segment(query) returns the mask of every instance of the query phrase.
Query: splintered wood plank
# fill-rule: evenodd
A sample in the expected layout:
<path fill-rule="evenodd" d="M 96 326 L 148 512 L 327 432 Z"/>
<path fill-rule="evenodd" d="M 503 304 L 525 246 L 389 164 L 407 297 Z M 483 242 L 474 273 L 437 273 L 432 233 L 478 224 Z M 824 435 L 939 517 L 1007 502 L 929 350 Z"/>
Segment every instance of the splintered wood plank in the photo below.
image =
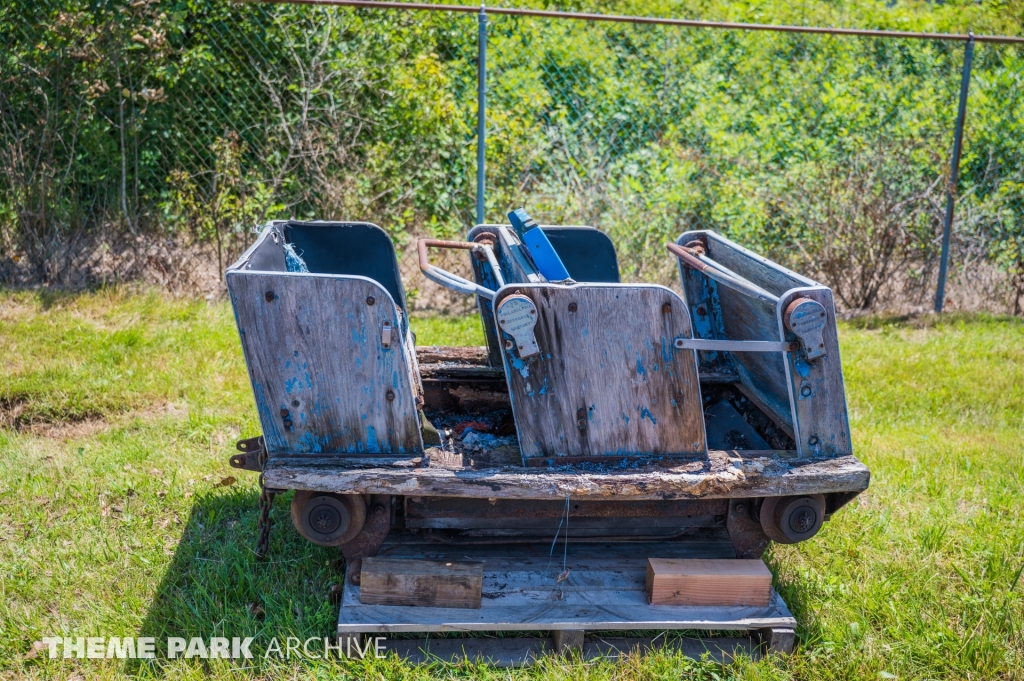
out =
<path fill-rule="evenodd" d="M 270 455 L 374 454 L 398 456 L 423 452 L 411 366 L 403 344 L 398 310 L 387 291 L 374 281 L 361 277 L 240 271 L 228 271 L 226 278 L 263 434 Z M 386 348 L 381 340 L 385 321 L 391 325 L 391 344 Z"/>
<path fill-rule="evenodd" d="M 379 558 L 366 558 L 363 562 L 360 578 L 360 603 L 368 605 L 410 606 L 453 608 L 480 608 L 482 595 L 482 562 L 437 561 Z"/>
<path fill-rule="evenodd" d="M 266 486 L 278 489 L 301 489 L 331 492 L 523 499 L 564 499 L 567 494 L 574 499 L 654 500 L 783 496 L 839 492 L 859 492 L 867 488 L 870 477 L 869 469 L 853 456 L 819 459 L 798 459 L 783 452 L 765 452 L 758 456 L 748 456 L 750 452 L 729 452 L 712 450 L 707 461 L 690 462 L 671 467 L 647 465 L 625 468 L 592 466 L 582 467 L 535 468 L 507 466 L 480 469 L 378 465 L 336 459 L 320 463 L 308 460 L 292 461 L 285 458 L 271 459 L 265 471 Z"/>
<path fill-rule="evenodd" d="M 772 575 L 761 559 L 682 559 L 648 558 L 646 578 L 646 590 L 649 603 L 655 605 L 722 606 L 766 606 L 770 603 Z"/>
<path fill-rule="evenodd" d="M 654 285 L 579 285 L 568 287 L 534 283 L 504 290 L 494 302 L 495 310 L 513 292 L 530 297 L 537 309 L 537 322 L 533 332 L 541 353 L 522 359 L 514 347 L 503 354 L 523 459 L 571 457 L 705 457 L 706 447 L 698 374 L 693 352 L 673 349 L 674 338 L 691 336 L 690 319 L 683 300 L 668 288 Z"/>

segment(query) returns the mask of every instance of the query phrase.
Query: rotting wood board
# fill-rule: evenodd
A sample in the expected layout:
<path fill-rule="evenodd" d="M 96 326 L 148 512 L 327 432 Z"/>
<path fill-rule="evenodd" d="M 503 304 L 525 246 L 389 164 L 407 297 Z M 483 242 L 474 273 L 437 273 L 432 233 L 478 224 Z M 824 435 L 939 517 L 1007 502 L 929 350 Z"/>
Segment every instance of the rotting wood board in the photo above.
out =
<path fill-rule="evenodd" d="M 533 468 L 506 465 L 492 468 L 463 466 L 446 461 L 447 466 L 375 465 L 372 461 L 348 462 L 341 458 L 271 459 L 265 471 L 266 485 L 276 489 L 304 489 L 330 492 L 521 499 L 589 499 L 652 500 L 784 496 L 862 491 L 868 487 L 870 474 L 866 466 L 852 456 L 819 459 L 801 458 L 786 452 L 748 452 L 711 450 L 707 461 L 692 461 L 670 466 L 640 465 L 633 467 L 579 466 L 575 467 Z"/>

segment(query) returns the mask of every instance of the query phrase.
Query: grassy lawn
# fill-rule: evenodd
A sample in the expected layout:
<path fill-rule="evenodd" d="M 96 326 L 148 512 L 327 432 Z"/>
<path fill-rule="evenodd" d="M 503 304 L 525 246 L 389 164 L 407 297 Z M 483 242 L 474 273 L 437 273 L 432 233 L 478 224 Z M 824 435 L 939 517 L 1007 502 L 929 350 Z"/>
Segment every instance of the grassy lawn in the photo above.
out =
<path fill-rule="evenodd" d="M 308 544 L 289 525 L 286 500 L 278 500 L 270 561 L 258 562 L 252 554 L 257 516 L 256 476 L 227 466 L 235 439 L 259 432 L 229 305 L 197 303 L 106 290 L 77 296 L 0 292 L 0 620 L 0 676 L 14 678 L 247 677 L 648 679 L 740 677 L 754 679 L 1024 678 L 1024 583 L 1024 513 L 1024 322 L 984 317 L 954 317 L 920 323 L 847 324 L 840 329 L 856 454 L 873 469 L 871 489 L 839 514 L 809 543 L 772 549 L 768 556 L 778 587 L 801 623 L 796 655 L 722 667 L 662 653 L 611 663 L 574 664 L 554 657 L 528 670 L 511 671 L 469 665 L 408 667 L 392 659 L 361 662 L 262 658 L 269 638 L 331 636 L 336 614 L 327 592 L 338 580 L 337 551 Z M 44 636 L 256 636 L 254 660 L 50 660 L 32 646 Z M 475 320 L 415 319 L 419 344 L 479 344 L 483 340 Z"/>

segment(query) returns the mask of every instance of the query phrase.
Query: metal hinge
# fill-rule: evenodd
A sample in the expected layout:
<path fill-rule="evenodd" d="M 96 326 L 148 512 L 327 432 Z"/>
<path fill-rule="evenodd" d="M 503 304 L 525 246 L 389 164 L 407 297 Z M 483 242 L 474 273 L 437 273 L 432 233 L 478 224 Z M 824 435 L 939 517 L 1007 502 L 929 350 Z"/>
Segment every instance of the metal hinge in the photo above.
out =
<path fill-rule="evenodd" d="M 389 348 L 392 341 L 392 334 L 393 328 L 391 323 L 389 320 L 385 320 L 382 324 L 381 341 L 384 348 Z"/>
<path fill-rule="evenodd" d="M 263 456 L 265 452 L 265 443 L 262 435 L 257 437 L 241 440 L 236 443 L 236 447 L 241 453 L 230 456 L 229 463 L 232 467 L 257 472 L 261 472 L 263 467 Z"/>

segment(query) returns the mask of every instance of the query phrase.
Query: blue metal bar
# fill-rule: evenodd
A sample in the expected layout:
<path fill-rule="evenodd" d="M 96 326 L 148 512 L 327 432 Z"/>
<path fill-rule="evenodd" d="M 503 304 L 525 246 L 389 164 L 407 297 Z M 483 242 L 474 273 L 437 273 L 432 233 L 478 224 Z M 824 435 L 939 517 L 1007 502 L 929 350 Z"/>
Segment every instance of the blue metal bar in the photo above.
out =
<path fill-rule="evenodd" d="M 486 139 L 486 76 L 487 18 L 485 7 L 481 5 L 478 17 L 478 104 L 477 127 L 477 177 L 476 200 L 476 224 L 483 224 L 485 220 L 485 161 Z"/>
<path fill-rule="evenodd" d="M 974 49 L 975 37 L 970 33 L 965 50 L 958 109 L 953 148 L 950 163 L 950 173 L 947 188 L 947 201 L 944 221 L 939 274 L 934 308 L 936 313 L 941 313 L 943 310 L 948 269 L 951 232 L 956 197 L 964 127 Z"/>

